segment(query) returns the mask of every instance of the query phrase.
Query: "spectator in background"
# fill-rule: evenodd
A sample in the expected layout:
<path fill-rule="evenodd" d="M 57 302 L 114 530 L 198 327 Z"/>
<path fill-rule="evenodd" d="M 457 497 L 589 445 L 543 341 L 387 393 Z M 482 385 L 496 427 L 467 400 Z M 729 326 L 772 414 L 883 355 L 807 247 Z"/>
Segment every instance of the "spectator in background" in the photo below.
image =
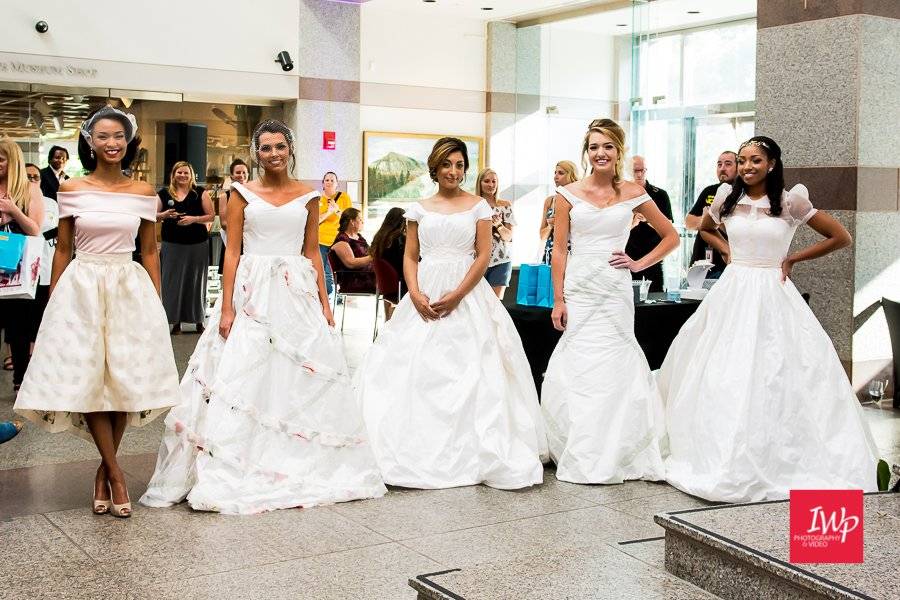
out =
<path fill-rule="evenodd" d="M 218 212 L 220 220 L 220 236 L 222 240 L 221 252 L 219 258 L 218 271 L 221 276 L 223 273 L 225 249 L 227 242 L 227 230 L 226 213 L 227 203 L 230 198 L 231 188 L 218 195 Z M 235 158 L 231 163 L 229 167 L 229 175 L 232 183 L 238 183 L 243 184 L 249 181 L 249 168 L 245 161 L 239 158 Z"/>
<path fill-rule="evenodd" d="M 387 290 L 382 290 L 384 297 L 385 321 L 390 320 L 394 307 L 407 290 L 404 275 L 403 265 L 406 237 L 406 224 L 404 208 L 394 207 L 387 212 L 381 226 L 374 236 L 369 251 L 374 260 L 382 259 L 394 269 L 398 276 L 400 284 L 399 296 L 394 294 Z"/>
<path fill-rule="evenodd" d="M 629 257 L 640 258 L 651 252 L 663 239 L 658 233 L 646 220 L 641 214 L 636 213 L 630 235 L 624 251 Z M 631 160 L 631 169 L 634 182 L 643 187 L 662 213 L 669 221 L 673 221 L 673 215 L 670 200 L 666 191 L 650 184 L 646 177 L 647 169 L 644 157 L 635 155 Z M 651 281 L 650 292 L 663 292 L 663 270 L 661 261 L 642 271 L 632 272 L 632 280 L 646 279 Z"/>
<path fill-rule="evenodd" d="M 360 232 L 363 226 L 363 220 L 361 212 L 353 207 L 343 210 L 340 218 L 338 233 L 330 250 L 331 256 L 335 263 L 334 278 L 341 292 L 350 293 L 375 293 L 375 279 L 372 267 L 372 257 L 369 253 L 369 244 Z"/>
<path fill-rule="evenodd" d="M 721 153 L 718 158 L 716 171 L 718 183 L 708 186 L 701 191 L 695 203 L 685 218 L 685 227 L 692 230 L 699 230 L 703 215 L 707 212 L 715 197 L 717 190 L 722 183 L 733 183 L 737 173 L 737 157 L 735 153 L 729 150 Z M 707 251 L 711 251 L 714 266 L 707 275 L 707 278 L 719 278 L 727 263 L 720 253 L 706 243 L 698 233 L 695 240 L 691 257 L 690 264 L 706 258 Z"/>
<path fill-rule="evenodd" d="M 39 186 L 31 184 L 28 179 L 23 154 L 18 144 L 8 138 L 1 138 L 0 143 L 0 229 L 30 236 L 40 235 L 44 215 L 43 198 Z M 0 325 L 4 330 L 5 339 L 10 348 L 13 371 L 13 390 L 18 391 L 29 363 L 30 349 L 29 323 L 35 299 L 1 299 L 0 304 Z"/>
<path fill-rule="evenodd" d="M 327 295 L 331 296 L 334 289 L 334 277 L 328 259 L 328 253 L 338 234 L 340 220 L 343 211 L 350 208 L 352 204 L 351 198 L 347 194 L 337 190 L 338 179 L 335 173 L 330 171 L 323 176 L 322 185 L 322 193 L 319 203 L 319 246 L 323 264 Z"/>
<path fill-rule="evenodd" d="M 69 178 L 64 171 L 65 166 L 69 159 L 69 154 L 67 150 L 60 146 L 52 146 L 48 154 L 48 166 L 40 171 L 40 186 L 43 196 L 56 200 L 58 190 L 61 182 Z"/>
<path fill-rule="evenodd" d="M 573 183 L 579 179 L 579 175 L 577 167 L 572 161 L 564 160 L 557 163 L 554 172 L 554 192 L 545 199 L 543 209 L 540 230 L 540 238 L 545 241 L 544 252 L 542 258 L 542 263 L 549 264 L 553 245 L 553 227 L 555 210 L 556 188 Z"/>
<path fill-rule="evenodd" d="M 209 261 L 207 224 L 214 220 L 214 208 L 208 192 L 196 185 L 196 178 L 192 165 L 186 161 L 179 161 L 173 165 L 170 176 L 170 185 L 158 190 L 157 220 L 162 222 L 161 235 L 162 242 L 160 253 L 162 300 L 173 334 L 181 333 L 181 322 L 196 323 L 197 333 L 202 333 L 205 316 L 205 295 Z"/>
<path fill-rule="evenodd" d="M 35 300 L 32 304 L 28 320 L 28 333 L 32 349 L 48 302 L 52 267 L 52 262 L 58 235 L 59 211 L 57 200 L 44 197 L 44 216 L 41 228 L 42 235 L 45 241 L 41 260 L 39 282 L 36 293 Z M 26 163 L 26 172 L 31 185 L 40 189 L 41 174 L 37 165 Z"/>
<path fill-rule="evenodd" d="M 488 168 L 480 172 L 476 181 L 476 195 L 485 199 L 493 210 L 492 231 L 492 246 L 489 264 L 484 276 L 497 296 L 502 300 L 506 288 L 509 284 L 511 277 L 511 246 L 513 230 L 516 223 L 512 209 L 512 202 L 498 198 L 499 183 L 496 173 L 492 169 Z"/>

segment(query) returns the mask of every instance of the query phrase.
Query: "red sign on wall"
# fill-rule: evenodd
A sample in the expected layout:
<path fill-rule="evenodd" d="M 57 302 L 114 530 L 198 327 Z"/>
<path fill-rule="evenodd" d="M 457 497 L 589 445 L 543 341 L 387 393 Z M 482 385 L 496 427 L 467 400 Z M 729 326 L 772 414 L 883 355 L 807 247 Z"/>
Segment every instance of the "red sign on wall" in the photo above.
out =
<path fill-rule="evenodd" d="M 334 150 L 336 147 L 336 135 L 334 131 L 323 131 L 323 150 Z"/>

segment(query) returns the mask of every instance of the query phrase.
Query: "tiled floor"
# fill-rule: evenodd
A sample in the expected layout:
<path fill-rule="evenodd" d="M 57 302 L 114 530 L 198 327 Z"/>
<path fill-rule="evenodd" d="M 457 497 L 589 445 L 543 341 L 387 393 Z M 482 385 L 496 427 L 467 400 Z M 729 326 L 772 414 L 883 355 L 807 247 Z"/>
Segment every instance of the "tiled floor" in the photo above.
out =
<path fill-rule="evenodd" d="M 658 511 L 704 506 L 703 502 L 658 483 L 634 482 L 616 486 L 581 486 L 557 481 L 549 469 L 543 485 L 525 491 L 500 491 L 481 486 L 434 491 L 393 490 L 383 499 L 235 518 L 192 511 L 184 505 L 169 509 L 136 508 L 135 516 L 128 520 L 92 516 L 89 509 L 91 482 L 97 460 L 93 445 L 69 435 L 49 435 L 30 425 L 15 439 L 0 449 L 0 599 L 237 598 L 415 598 L 407 582 L 411 576 L 453 568 L 465 568 L 455 581 L 469 598 L 564 598 L 565 582 L 574 577 L 589 577 L 595 598 L 707 598 L 711 596 L 663 571 L 662 529 L 651 520 Z M 133 500 L 140 496 L 153 470 L 162 421 L 126 433 L 121 454 Z M 351 368 L 356 368 L 371 338 L 371 303 L 359 300 L 349 313 L 344 340 Z M 900 415 L 889 409 L 864 409 L 884 453 L 900 463 Z M 197 337 L 189 334 L 173 337 L 179 368 L 183 369 Z M 0 377 L 0 419 L 9 418 L 13 401 L 8 373 Z M 621 541 L 647 540 L 625 545 Z"/>

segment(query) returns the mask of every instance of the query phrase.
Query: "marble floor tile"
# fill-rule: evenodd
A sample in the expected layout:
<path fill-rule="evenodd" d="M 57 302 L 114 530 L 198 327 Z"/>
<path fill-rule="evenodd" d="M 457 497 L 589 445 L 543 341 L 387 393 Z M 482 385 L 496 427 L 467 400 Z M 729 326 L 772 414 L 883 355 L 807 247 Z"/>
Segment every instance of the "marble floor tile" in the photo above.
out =
<path fill-rule="evenodd" d="M 495 561 L 432 577 L 431 581 L 467 600 L 522 600 L 556 598 L 637 600 L 681 600 L 714 599 L 715 597 L 692 585 L 607 546 L 600 546 L 588 549 L 571 549 L 558 553 Z"/>
<path fill-rule="evenodd" d="M 307 598 L 317 600 L 369 598 L 415 598 L 415 592 L 407 585 L 411 574 L 430 572 L 440 569 L 440 565 L 396 543 L 388 543 L 318 556 L 250 567 L 178 581 L 154 583 L 148 582 L 138 587 L 135 598 L 153 600 L 161 599 L 220 600 L 225 589 L 232 598 L 267 600 Z"/>
<path fill-rule="evenodd" d="M 572 549 L 593 548 L 621 541 L 661 536 L 662 529 L 648 520 L 635 517 L 604 507 L 592 507 L 474 528 L 404 540 L 404 545 L 442 564 L 456 567 L 530 555 L 549 556 Z"/>
<path fill-rule="evenodd" d="M 665 539 L 654 539 L 652 540 L 644 541 L 626 544 L 611 544 L 614 548 L 651 566 L 665 571 Z"/>
<path fill-rule="evenodd" d="M 61 530 L 89 556 L 101 562 L 102 569 L 131 583 L 149 580 L 170 581 L 245 567 L 339 551 L 383 543 L 386 538 L 346 519 L 326 507 L 277 511 L 253 516 L 233 516 L 196 512 L 184 504 L 168 509 L 152 509 L 137 505 L 131 519 L 97 518 L 82 511 L 67 511 L 47 514 L 47 518 Z M 103 560 L 110 556 L 122 557 L 117 561 Z"/>
<path fill-rule="evenodd" d="M 654 515 L 663 512 L 709 506 L 714 505 L 707 501 L 686 494 L 677 490 L 671 489 L 668 493 L 610 503 L 605 505 L 610 508 L 630 515 L 647 519 L 651 521 Z"/>
<path fill-rule="evenodd" d="M 664 482 L 628 481 L 621 484 L 607 485 L 598 485 L 576 484 L 557 480 L 557 485 L 565 492 L 601 505 L 605 505 L 624 501 L 672 493 L 676 489 Z"/>
<path fill-rule="evenodd" d="M 384 498 L 333 506 L 333 510 L 346 517 L 386 536 L 391 539 L 398 540 L 445 532 L 551 513 L 593 506 L 590 502 L 559 491 L 551 484 L 513 491 L 499 490 L 484 486 L 470 486 L 440 490 L 408 490 L 394 487 Z"/>
<path fill-rule="evenodd" d="M 76 509 L 86 513 L 90 516 L 94 479 L 100 460 L 88 460 L 70 463 L 41 465 L 25 468 L 0 470 L 0 519 L 16 516 Z M 145 490 L 146 484 L 143 480 L 133 477 L 126 468 L 126 480 L 131 498 L 138 498 Z"/>

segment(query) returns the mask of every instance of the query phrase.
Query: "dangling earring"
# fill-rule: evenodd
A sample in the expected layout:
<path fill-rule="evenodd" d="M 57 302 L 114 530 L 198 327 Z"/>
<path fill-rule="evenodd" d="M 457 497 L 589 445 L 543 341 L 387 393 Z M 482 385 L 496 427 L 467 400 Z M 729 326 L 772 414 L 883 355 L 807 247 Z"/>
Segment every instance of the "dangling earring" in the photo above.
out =
<path fill-rule="evenodd" d="M 770 173 L 773 171 L 773 168 L 769 168 L 767 172 Z"/>
<path fill-rule="evenodd" d="M 95 158 L 95 154 L 93 149 L 90 150 L 90 155 L 91 159 L 93 159 Z"/>

